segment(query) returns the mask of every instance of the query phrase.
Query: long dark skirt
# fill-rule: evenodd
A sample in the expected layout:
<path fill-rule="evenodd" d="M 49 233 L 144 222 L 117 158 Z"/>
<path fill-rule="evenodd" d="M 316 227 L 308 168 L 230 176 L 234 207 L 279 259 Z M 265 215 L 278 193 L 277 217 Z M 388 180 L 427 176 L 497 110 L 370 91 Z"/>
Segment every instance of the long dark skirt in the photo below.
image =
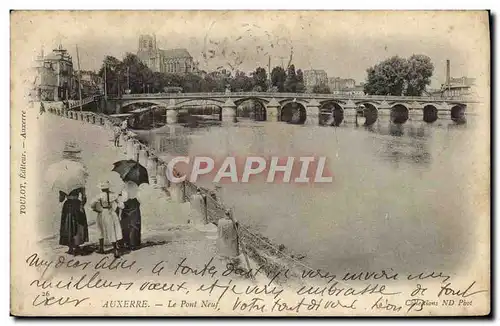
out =
<path fill-rule="evenodd" d="M 124 208 L 121 214 L 121 223 L 123 239 L 124 243 L 131 247 L 139 247 L 141 243 L 141 218 L 140 205 L 139 201 L 135 198 L 127 200 L 124 204 Z"/>
<path fill-rule="evenodd" d="M 81 209 L 82 202 L 77 199 L 67 199 L 63 205 L 61 217 L 60 236 L 59 244 L 67 246 L 76 246 L 88 241 L 89 241 L 88 228 L 87 220 L 85 211 Z"/>

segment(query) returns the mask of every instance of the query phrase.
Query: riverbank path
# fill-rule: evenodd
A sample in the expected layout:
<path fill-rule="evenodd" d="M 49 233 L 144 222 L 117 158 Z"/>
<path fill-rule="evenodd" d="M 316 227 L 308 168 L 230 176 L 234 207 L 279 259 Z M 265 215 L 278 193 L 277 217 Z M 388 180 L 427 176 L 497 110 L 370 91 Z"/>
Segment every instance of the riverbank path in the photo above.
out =
<path fill-rule="evenodd" d="M 60 214 L 63 205 L 58 202 L 58 194 L 42 181 L 49 165 L 62 159 L 61 154 L 64 144 L 67 140 L 76 140 L 82 149 L 82 158 L 89 171 L 87 194 L 89 200 L 99 193 L 98 184 L 101 180 L 110 174 L 113 162 L 126 158 L 123 147 L 114 147 L 112 131 L 103 127 L 46 113 L 40 116 L 37 121 L 40 139 L 37 154 L 37 176 L 41 185 L 37 195 L 37 206 L 39 214 L 40 234 L 39 240 L 46 252 L 55 256 L 64 255 L 68 248 L 58 245 L 59 234 Z M 201 232 L 187 223 L 190 208 L 188 203 L 180 204 L 172 201 L 163 190 L 143 183 L 140 188 L 138 198 L 141 203 L 143 248 L 139 250 L 125 254 L 123 258 L 138 260 L 161 260 L 161 257 L 168 257 L 170 261 L 179 261 L 186 257 L 202 267 L 208 257 L 217 257 L 216 250 L 216 232 Z M 89 234 L 90 242 L 87 247 L 95 247 L 98 240 L 98 231 L 95 223 L 96 215 L 86 204 L 86 212 L 89 225 Z M 86 258 L 98 261 L 103 256 L 91 251 Z M 226 265 L 222 259 L 214 259 L 219 263 L 221 268 Z"/>

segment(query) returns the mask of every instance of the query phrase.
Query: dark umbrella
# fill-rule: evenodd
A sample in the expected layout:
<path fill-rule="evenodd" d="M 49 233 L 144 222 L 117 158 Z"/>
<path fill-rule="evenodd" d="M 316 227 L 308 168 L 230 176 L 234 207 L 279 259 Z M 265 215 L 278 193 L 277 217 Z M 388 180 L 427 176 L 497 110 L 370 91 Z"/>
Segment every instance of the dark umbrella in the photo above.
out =
<path fill-rule="evenodd" d="M 136 183 L 139 187 L 143 183 L 149 183 L 149 179 L 147 169 L 136 161 L 134 160 L 123 160 L 113 163 L 114 167 L 112 171 L 116 171 L 124 182 L 130 181 Z"/>

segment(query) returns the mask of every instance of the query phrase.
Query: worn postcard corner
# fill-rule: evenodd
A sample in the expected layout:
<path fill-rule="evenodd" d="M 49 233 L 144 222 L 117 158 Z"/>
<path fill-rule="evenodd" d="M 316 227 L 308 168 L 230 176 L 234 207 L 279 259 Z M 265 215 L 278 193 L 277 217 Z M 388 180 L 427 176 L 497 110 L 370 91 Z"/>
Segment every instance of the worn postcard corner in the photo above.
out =
<path fill-rule="evenodd" d="M 490 313 L 490 49 L 489 12 L 483 11 L 11 11 L 11 314 L 18 316 L 483 316 Z"/>

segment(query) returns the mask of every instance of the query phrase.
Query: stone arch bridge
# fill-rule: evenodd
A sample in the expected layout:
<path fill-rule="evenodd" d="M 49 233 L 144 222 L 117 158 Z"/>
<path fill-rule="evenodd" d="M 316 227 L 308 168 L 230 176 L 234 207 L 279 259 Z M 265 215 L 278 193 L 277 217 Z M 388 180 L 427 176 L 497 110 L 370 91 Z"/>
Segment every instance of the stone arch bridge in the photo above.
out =
<path fill-rule="evenodd" d="M 457 121 L 465 120 L 465 116 L 474 112 L 473 106 L 481 101 L 463 97 L 446 98 L 438 97 L 377 96 L 318 94 L 296 93 L 236 92 L 221 93 L 135 94 L 125 94 L 118 98 L 108 98 L 106 105 L 115 113 L 124 113 L 127 107 L 139 103 L 150 103 L 166 109 L 167 123 L 177 123 L 178 110 L 191 105 L 220 107 L 220 120 L 228 122 L 237 122 L 237 108 L 243 103 L 250 100 L 260 103 L 265 112 L 265 121 L 290 121 L 294 116 L 297 123 L 338 125 L 346 119 L 353 119 L 364 118 L 364 123 L 369 125 L 377 121 L 380 116 L 389 116 L 394 123 L 403 123 L 409 119 L 416 120 L 422 120 L 430 123 L 440 119 L 450 119 Z"/>

